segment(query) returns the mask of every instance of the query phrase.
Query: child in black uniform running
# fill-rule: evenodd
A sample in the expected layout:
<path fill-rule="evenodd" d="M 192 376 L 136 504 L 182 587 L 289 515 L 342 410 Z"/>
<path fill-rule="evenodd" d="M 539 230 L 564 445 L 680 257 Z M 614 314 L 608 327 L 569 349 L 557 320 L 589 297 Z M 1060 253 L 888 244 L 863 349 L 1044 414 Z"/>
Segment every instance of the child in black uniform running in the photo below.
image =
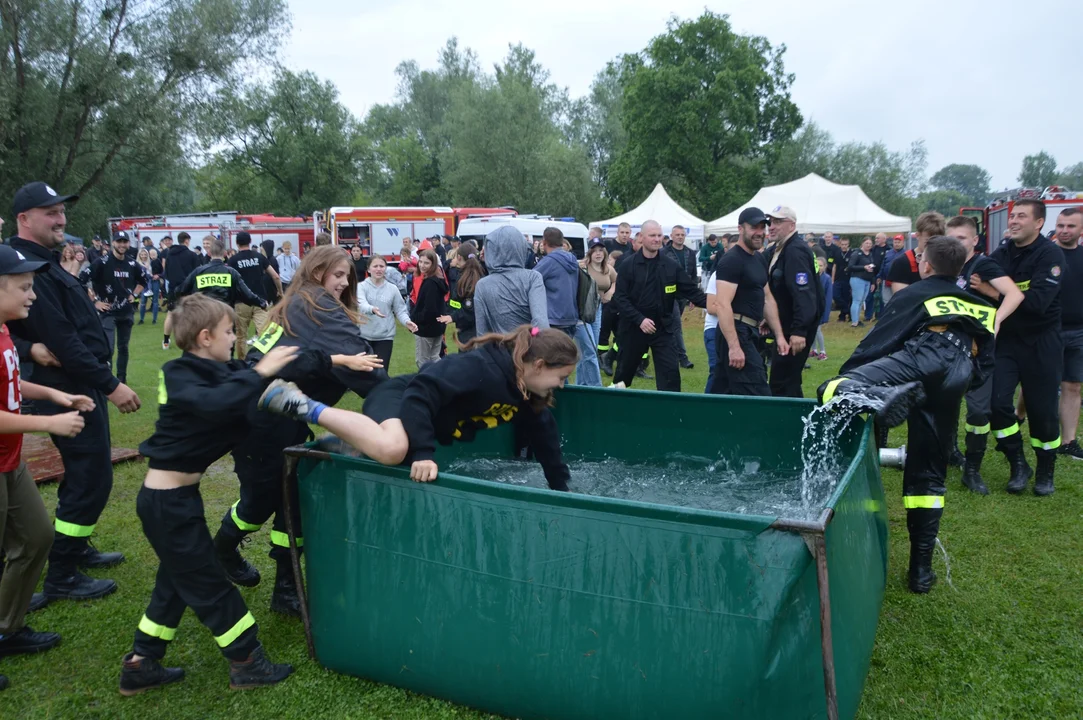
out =
<path fill-rule="evenodd" d="M 562 387 L 579 359 L 575 342 L 562 331 L 521 326 L 507 335 L 486 334 L 465 345 L 463 352 L 427 366 L 417 375 L 397 377 L 377 387 L 366 400 L 361 414 L 329 407 L 311 399 L 290 383 L 274 382 L 260 399 L 260 408 L 323 426 L 380 464 L 396 465 L 411 461 L 411 479 L 429 483 L 437 478 L 438 468 L 433 458 L 436 444 L 450 445 L 453 440 L 471 441 L 479 430 L 515 420 L 518 437 L 528 438 L 549 485 L 553 490 L 567 490 L 569 471 L 562 458 L 560 433 L 550 409 L 554 389 Z"/>

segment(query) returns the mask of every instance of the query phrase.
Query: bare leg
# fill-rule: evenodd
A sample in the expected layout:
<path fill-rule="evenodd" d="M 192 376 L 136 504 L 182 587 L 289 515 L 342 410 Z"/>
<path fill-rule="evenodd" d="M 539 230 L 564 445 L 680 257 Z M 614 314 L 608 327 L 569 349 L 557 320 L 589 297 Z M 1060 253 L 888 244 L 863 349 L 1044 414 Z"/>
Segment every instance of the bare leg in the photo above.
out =
<path fill-rule="evenodd" d="M 382 464 L 389 465 L 398 465 L 403 461 L 407 453 L 409 444 L 408 438 L 400 420 L 396 418 L 389 419 L 379 424 L 370 418 L 355 412 L 329 407 L 320 413 L 318 424 L 362 452 L 368 457 Z"/>
<path fill-rule="evenodd" d="M 1075 440 L 1078 426 L 1081 404 L 1081 383 L 1062 382 L 1060 401 L 1061 437 L 1062 445 Z"/>
<path fill-rule="evenodd" d="M 1020 391 L 1018 399 L 1016 403 L 1016 416 L 1021 420 L 1023 420 L 1027 417 L 1025 401 L 1022 391 Z"/>

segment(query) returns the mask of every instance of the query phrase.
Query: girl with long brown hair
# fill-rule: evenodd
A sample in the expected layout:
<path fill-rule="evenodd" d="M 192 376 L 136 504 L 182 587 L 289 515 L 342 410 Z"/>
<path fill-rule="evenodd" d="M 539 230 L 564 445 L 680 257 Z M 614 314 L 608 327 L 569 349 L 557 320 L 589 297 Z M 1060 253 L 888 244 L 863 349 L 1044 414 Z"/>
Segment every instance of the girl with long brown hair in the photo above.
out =
<path fill-rule="evenodd" d="M 417 327 L 415 334 L 415 358 L 418 369 L 439 360 L 446 326 L 440 319 L 444 314 L 444 298 L 448 291 L 448 286 L 440 271 L 439 259 L 433 250 L 421 250 L 418 259 L 418 273 L 422 279 L 417 295 L 416 301 L 411 311 L 411 319 Z"/>
<path fill-rule="evenodd" d="M 563 386 L 579 357 L 574 340 L 561 330 L 541 330 L 524 325 L 505 335 L 495 333 L 477 337 L 459 353 L 424 368 L 416 375 L 396 377 L 376 388 L 363 405 L 363 414 L 332 408 L 309 397 L 291 383 L 276 380 L 261 397 L 258 407 L 304 422 L 319 424 L 375 461 L 389 466 L 411 462 L 411 479 L 427 483 L 437 478 L 438 467 L 433 458 L 437 443 L 449 446 L 453 440 L 472 441 L 479 430 L 517 421 L 517 437 L 528 438 L 535 456 L 543 467 L 550 489 L 566 490 L 570 472 L 562 459 L 560 433 L 550 409 L 554 390 Z"/>
<path fill-rule="evenodd" d="M 451 284 L 446 313 L 439 318 L 443 323 L 454 323 L 456 327 L 455 336 L 460 347 L 468 343 L 475 338 L 477 333 L 474 309 L 474 294 L 477 283 L 485 274 L 478 256 L 477 246 L 468 241 L 462 243 L 458 249 L 453 251 L 449 258 L 451 269 L 448 276 L 454 278 Z"/>

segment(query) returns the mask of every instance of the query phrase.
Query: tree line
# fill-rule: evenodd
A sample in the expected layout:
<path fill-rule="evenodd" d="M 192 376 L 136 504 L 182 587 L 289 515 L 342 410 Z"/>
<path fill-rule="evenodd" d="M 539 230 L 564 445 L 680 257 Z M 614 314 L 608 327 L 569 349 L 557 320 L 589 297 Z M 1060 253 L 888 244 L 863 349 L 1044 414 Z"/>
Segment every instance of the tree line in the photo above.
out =
<path fill-rule="evenodd" d="M 661 181 L 676 201 L 708 221 L 742 204 L 761 187 L 817 173 L 835 182 L 861 185 L 870 198 L 890 212 L 914 217 L 926 208 L 952 214 L 962 205 L 984 205 L 992 196 L 989 173 L 977 165 L 951 164 L 927 178 L 927 154 L 922 140 L 896 151 L 880 143 L 840 142 L 803 116 L 789 94 L 795 77 L 784 68 L 785 46 L 734 31 L 726 16 L 707 11 L 693 20 L 674 19 L 640 51 L 617 56 L 598 72 L 586 96 L 575 98 L 553 82 L 530 48 L 514 44 L 493 68 L 483 68 L 476 54 L 450 37 L 430 70 L 411 60 L 397 66 L 397 96 L 358 119 L 341 103 L 336 86 L 314 74 L 274 65 L 270 49 L 280 46 L 290 25 L 285 0 L 0 0 L 0 197 L 9 197 L 30 177 L 83 196 L 69 216 L 73 233 L 99 232 L 106 216 L 214 210 L 303 215 L 332 205 L 515 206 L 521 210 L 592 220 L 635 206 Z M 1065 185 L 1083 190 L 1083 162 L 1060 169 L 1045 151 L 1026 157 L 1018 180 L 1025 186 Z"/>

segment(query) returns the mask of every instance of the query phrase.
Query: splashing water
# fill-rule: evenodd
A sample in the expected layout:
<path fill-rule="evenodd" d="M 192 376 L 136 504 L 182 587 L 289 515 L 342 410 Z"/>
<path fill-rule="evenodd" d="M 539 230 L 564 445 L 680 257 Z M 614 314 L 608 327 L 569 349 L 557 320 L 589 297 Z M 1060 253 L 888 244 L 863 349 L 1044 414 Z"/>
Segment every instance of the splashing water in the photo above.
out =
<path fill-rule="evenodd" d="M 936 547 L 942 555 L 945 563 L 945 583 L 955 591 L 951 578 L 950 559 L 946 549 L 939 538 L 937 536 L 935 543 Z"/>
<path fill-rule="evenodd" d="M 846 467 L 840 467 L 840 458 L 844 457 L 838 444 L 851 423 L 860 413 L 880 410 L 883 405 L 882 399 L 866 395 L 856 391 L 840 390 L 829 402 L 816 408 L 805 418 L 801 444 L 802 469 L 801 478 L 801 499 L 807 509 L 813 509 L 814 500 L 824 497 L 829 498 Z"/>

